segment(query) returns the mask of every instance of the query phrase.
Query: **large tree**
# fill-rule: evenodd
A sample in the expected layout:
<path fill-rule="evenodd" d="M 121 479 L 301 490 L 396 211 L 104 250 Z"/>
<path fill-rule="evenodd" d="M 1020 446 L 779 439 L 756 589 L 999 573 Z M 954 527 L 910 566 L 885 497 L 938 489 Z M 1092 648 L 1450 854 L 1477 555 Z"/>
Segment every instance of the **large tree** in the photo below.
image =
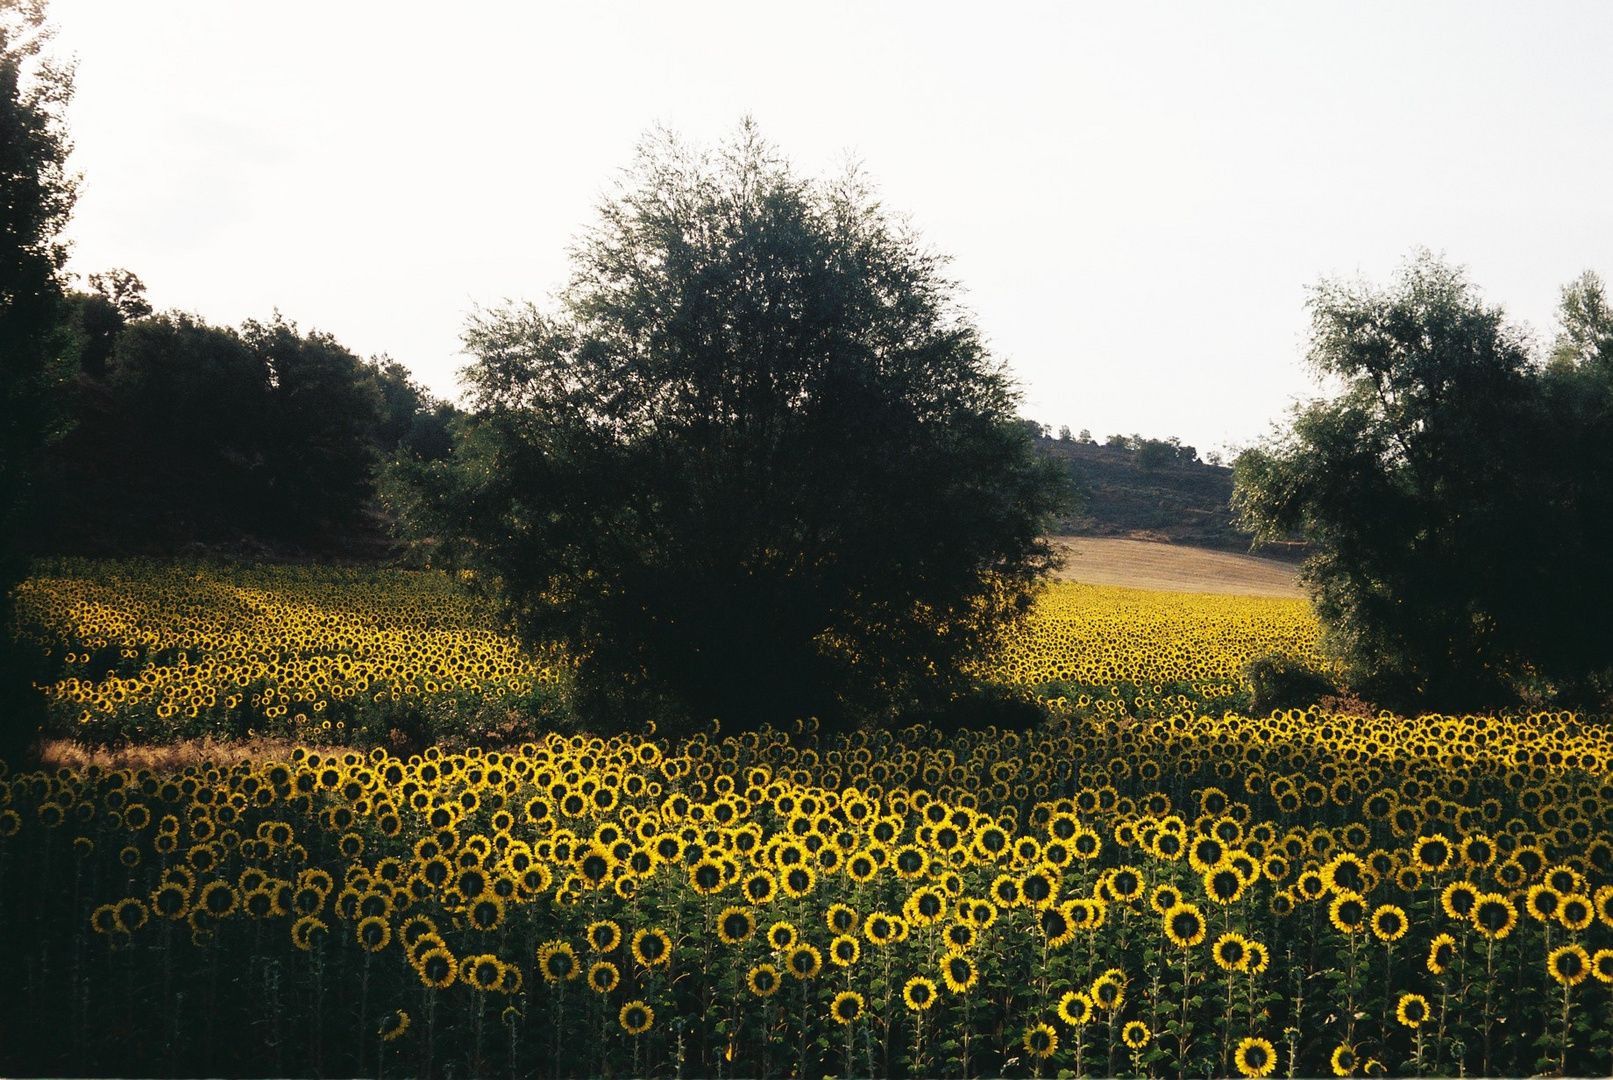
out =
<path fill-rule="evenodd" d="M 815 715 L 830 723 L 875 718 L 956 690 L 958 665 L 1025 607 L 1032 584 L 1053 558 L 1041 530 L 1068 483 L 1056 466 L 1039 460 L 1015 414 L 1016 388 L 957 305 L 939 259 L 882 209 L 853 172 L 834 184 L 799 179 L 747 123 L 715 157 L 690 151 L 668 134 L 649 139 L 595 226 L 573 248 L 574 275 L 552 314 L 526 303 L 477 315 L 466 332 L 474 419 L 449 462 L 413 470 L 408 519 L 501 584 L 519 626 L 532 639 L 564 642 L 578 662 L 583 702 L 621 714 L 747 725 Z"/>
<path fill-rule="evenodd" d="M 1488 707 L 1528 700 L 1594 701 L 1606 693 L 1605 675 L 1613 665 L 1613 606 L 1610 601 L 1609 436 L 1608 380 L 1586 335 L 1565 331 L 1562 360 L 1548 368 L 1536 362 L 1525 334 L 1507 324 L 1503 310 L 1483 302 L 1460 271 L 1425 253 L 1411 260 L 1390 290 L 1354 283 L 1324 282 L 1311 293 L 1313 332 L 1309 360 L 1317 373 L 1342 387 L 1337 395 L 1298 407 L 1289 427 L 1238 458 L 1234 500 L 1247 526 L 1268 539 L 1299 532 L 1313 547 L 1303 572 L 1330 643 L 1354 684 L 1390 704 L 1450 709 Z M 1572 291 L 1565 298 L 1565 321 L 1588 300 Z"/>
<path fill-rule="evenodd" d="M 42 2 L 0 1 L 0 756 L 13 756 L 30 737 L 27 716 L 32 700 L 10 633 L 15 589 L 27 572 L 35 472 L 42 449 L 64 426 L 59 392 L 72 371 L 73 339 L 65 324 L 67 308 L 62 279 L 67 249 L 61 237 L 76 195 L 76 178 L 67 170 L 68 143 L 63 115 L 73 89 L 71 68 L 52 63 L 42 52 L 49 35 Z"/>

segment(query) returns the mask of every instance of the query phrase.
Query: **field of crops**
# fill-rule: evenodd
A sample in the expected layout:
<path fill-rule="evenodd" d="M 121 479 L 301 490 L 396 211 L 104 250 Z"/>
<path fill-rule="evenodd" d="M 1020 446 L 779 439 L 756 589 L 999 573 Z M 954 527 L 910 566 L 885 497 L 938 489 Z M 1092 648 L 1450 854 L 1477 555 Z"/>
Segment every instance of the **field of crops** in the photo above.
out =
<path fill-rule="evenodd" d="M 25 584 L 20 597 L 21 625 L 48 660 L 43 680 L 60 730 L 88 740 L 122 737 L 160 739 L 218 734 L 277 734 L 308 740 L 350 739 L 357 729 L 384 727 L 399 713 L 440 701 L 459 708 L 507 702 L 516 707 L 564 679 L 566 663 L 557 652 L 531 657 L 500 629 L 489 608 L 462 582 L 440 573 L 300 567 L 191 566 L 182 571 L 150 564 L 64 561 Z M 988 678 L 1040 689 L 1054 683 L 1106 711 L 1152 715 L 1186 703 L 1229 693 L 1248 659 L 1274 650 L 1316 664 L 1317 627 L 1302 601 L 1154 592 L 1056 582 L 1041 597 L 1026 632 L 979 672 Z"/>
<path fill-rule="evenodd" d="M 1309 711 L 1255 719 L 1197 711 L 1249 656 L 1275 648 L 1309 656 L 1315 633 L 1297 604 L 1060 587 L 997 668 L 1004 679 L 1089 688 L 1057 699 L 1049 723 L 1030 733 L 867 733 L 829 740 L 805 729 L 666 742 L 553 736 L 464 753 L 318 750 L 170 773 L 92 766 L 11 776 L 0 787 L 0 1063 L 12 1074 L 891 1076 L 1607 1074 L 1613 1066 L 1613 739 L 1568 715 L 1356 719 Z M 118 574 L 59 573 L 29 586 L 32 625 L 64 666 L 48 690 L 83 725 L 207 719 L 245 702 L 333 737 L 320 716 L 377 696 L 521 696 L 555 670 L 516 651 L 455 582 L 417 575 L 191 569 L 182 575 L 129 566 Z"/>

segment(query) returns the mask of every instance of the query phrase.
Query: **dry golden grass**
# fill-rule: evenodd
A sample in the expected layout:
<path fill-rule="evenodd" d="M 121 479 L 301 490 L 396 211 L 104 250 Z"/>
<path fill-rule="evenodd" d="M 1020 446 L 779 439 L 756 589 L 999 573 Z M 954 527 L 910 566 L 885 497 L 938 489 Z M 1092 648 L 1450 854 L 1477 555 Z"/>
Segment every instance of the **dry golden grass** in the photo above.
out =
<path fill-rule="evenodd" d="M 297 747 L 309 745 L 299 741 L 278 738 L 220 739 L 209 737 L 161 744 L 133 745 L 116 748 L 85 746 L 66 739 L 45 740 L 36 746 L 40 766 L 52 769 L 65 767 L 81 771 L 93 764 L 105 770 L 146 768 L 161 773 L 178 772 L 189 766 L 199 766 L 209 763 L 215 766 L 232 765 L 242 761 L 291 760 L 291 754 Z M 322 746 L 318 751 L 327 754 L 341 751 Z"/>
<path fill-rule="evenodd" d="M 1151 590 L 1290 598 L 1300 598 L 1304 595 L 1298 584 L 1296 568 L 1291 563 L 1213 550 L 1127 539 L 1072 537 L 1055 537 L 1054 542 L 1064 553 L 1067 561 L 1058 576 L 1061 580 Z"/>

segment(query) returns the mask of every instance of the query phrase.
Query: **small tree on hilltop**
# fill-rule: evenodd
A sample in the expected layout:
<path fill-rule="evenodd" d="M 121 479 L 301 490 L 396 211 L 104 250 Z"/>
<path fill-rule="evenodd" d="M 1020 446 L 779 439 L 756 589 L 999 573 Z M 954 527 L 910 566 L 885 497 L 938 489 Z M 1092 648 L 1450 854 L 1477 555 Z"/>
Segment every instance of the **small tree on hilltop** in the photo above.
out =
<path fill-rule="evenodd" d="M 564 642 L 577 659 L 584 701 L 630 720 L 646 714 L 698 725 L 716 716 L 733 728 L 815 715 L 830 723 L 882 716 L 957 689 L 959 665 L 1027 606 L 1032 585 L 1054 558 L 1041 533 L 1064 490 L 1057 464 L 1039 460 L 1015 411 L 1016 389 L 955 305 L 941 262 L 883 212 L 853 172 L 834 185 L 799 180 L 747 123 L 715 159 L 686 150 L 670 135 L 651 140 L 595 227 L 573 249 L 574 275 L 554 315 L 525 304 L 477 315 L 466 333 L 474 417 L 449 462 L 407 470 L 402 498 L 409 523 L 499 581 L 520 629 L 531 639 Z"/>

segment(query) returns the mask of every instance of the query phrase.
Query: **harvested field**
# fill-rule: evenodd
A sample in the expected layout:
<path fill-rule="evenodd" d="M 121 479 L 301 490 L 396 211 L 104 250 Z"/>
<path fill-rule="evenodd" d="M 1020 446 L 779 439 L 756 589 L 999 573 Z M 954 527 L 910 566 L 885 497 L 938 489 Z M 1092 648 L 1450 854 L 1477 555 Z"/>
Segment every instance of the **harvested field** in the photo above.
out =
<path fill-rule="evenodd" d="M 1192 547 L 1128 539 L 1073 537 L 1055 537 L 1055 542 L 1066 555 L 1066 564 L 1057 576 L 1062 580 L 1156 590 L 1293 598 L 1303 597 L 1294 565 L 1282 561 Z"/>

